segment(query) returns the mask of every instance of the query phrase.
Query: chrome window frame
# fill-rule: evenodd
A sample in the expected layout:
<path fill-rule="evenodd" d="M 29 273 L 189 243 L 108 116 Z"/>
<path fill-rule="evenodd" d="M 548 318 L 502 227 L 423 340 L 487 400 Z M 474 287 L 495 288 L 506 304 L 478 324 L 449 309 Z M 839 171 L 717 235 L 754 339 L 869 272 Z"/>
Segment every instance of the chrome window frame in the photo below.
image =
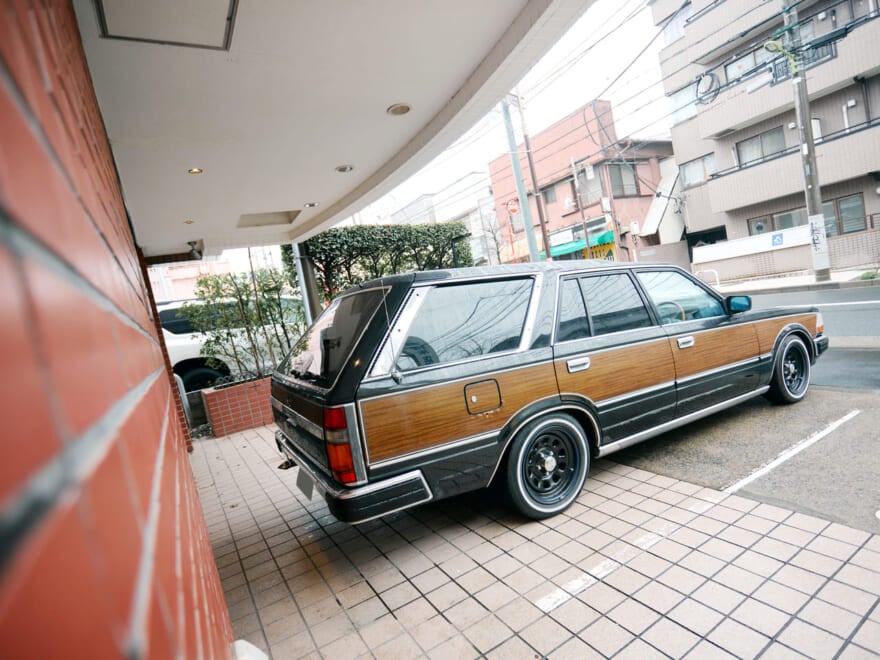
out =
<path fill-rule="evenodd" d="M 391 376 L 396 374 L 395 365 L 402 349 L 404 341 L 398 346 L 394 338 L 397 336 L 406 338 L 419 311 L 427 298 L 427 290 L 449 286 L 461 286 L 477 283 L 522 280 L 532 280 L 532 285 L 519 345 L 512 349 L 429 365 L 399 373 L 402 375 L 419 373 L 430 370 L 491 359 L 524 351 L 531 345 L 542 295 L 544 273 L 536 272 L 521 275 L 487 276 L 450 281 L 431 281 L 413 284 L 394 321 L 383 339 L 381 347 L 369 368 L 363 382 L 370 382 Z M 411 302 L 417 297 L 417 302 Z"/>

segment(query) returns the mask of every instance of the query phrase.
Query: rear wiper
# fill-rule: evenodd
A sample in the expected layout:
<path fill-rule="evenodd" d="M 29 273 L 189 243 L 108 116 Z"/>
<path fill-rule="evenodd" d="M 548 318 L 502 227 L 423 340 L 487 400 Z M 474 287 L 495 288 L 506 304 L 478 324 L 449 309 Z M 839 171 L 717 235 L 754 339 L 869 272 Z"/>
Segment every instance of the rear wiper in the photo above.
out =
<path fill-rule="evenodd" d="M 317 381 L 319 378 L 319 376 L 310 372 L 306 371 L 301 371 L 291 370 L 291 374 L 298 378 L 302 380 L 309 381 Z"/>

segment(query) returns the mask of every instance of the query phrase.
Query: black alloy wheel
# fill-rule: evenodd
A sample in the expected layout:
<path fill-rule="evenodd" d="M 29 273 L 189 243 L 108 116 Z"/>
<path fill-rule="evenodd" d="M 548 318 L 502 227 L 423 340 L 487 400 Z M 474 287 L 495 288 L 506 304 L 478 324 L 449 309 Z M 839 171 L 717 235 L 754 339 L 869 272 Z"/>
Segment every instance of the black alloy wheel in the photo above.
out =
<path fill-rule="evenodd" d="M 507 486 L 511 502 L 518 511 L 529 518 L 540 519 L 555 515 L 568 507 L 580 493 L 589 467 L 589 446 L 583 430 L 575 420 L 564 414 L 553 414 L 538 419 L 528 424 L 518 433 L 511 446 L 507 469 Z"/>
<path fill-rule="evenodd" d="M 779 403 L 795 403 L 803 399 L 806 394 L 810 384 L 811 372 L 811 363 L 808 349 L 800 337 L 792 335 L 786 338 L 780 347 L 777 360 L 774 365 L 773 374 L 768 395 L 770 399 Z"/>

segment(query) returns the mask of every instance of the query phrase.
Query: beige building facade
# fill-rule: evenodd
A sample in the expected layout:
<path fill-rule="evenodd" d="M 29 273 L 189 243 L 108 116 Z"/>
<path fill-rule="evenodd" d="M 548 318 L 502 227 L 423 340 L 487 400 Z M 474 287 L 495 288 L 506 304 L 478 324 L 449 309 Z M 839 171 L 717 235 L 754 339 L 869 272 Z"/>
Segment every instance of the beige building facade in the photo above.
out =
<path fill-rule="evenodd" d="M 793 85 L 793 66 L 799 66 L 807 85 L 824 216 L 832 268 L 872 267 L 880 263 L 880 52 L 880 25 L 877 0 L 796 2 L 797 21 L 789 31 L 784 29 L 783 0 L 697 0 L 684 4 L 679 0 L 655 0 L 651 5 L 655 24 L 663 28 L 666 44 L 661 53 L 663 84 L 671 103 L 673 149 L 680 168 L 680 193 L 694 271 L 715 270 L 722 280 L 813 270 L 813 252 L 807 214 L 799 128 L 796 120 Z M 769 52 L 765 44 L 777 40 L 785 52 Z"/>

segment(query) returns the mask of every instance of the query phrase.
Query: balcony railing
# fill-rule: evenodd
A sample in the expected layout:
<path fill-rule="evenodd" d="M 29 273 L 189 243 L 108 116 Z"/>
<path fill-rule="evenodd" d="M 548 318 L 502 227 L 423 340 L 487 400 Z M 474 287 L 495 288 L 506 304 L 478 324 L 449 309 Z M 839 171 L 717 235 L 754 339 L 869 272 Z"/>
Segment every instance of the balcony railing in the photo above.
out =
<path fill-rule="evenodd" d="M 837 57 L 837 49 L 836 42 L 831 42 L 815 48 L 809 48 L 802 51 L 799 58 L 799 66 L 804 70 L 811 68 Z M 772 85 L 775 85 L 792 77 L 792 72 L 791 63 L 788 57 L 781 56 L 771 61 Z"/>
<path fill-rule="evenodd" d="M 760 165 L 767 162 L 775 160 L 800 151 L 800 145 L 798 144 L 756 160 L 750 161 L 747 164 L 737 165 L 716 172 L 709 175 L 710 180 L 733 174 L 739 171 Z M 880 125 L 880 118 L 873 118 L 871 120 L 854 125 L 846 129 L 843 129 L 830 133 L 824 135 L 820 138 L 815 140 L 815 144 L 822 144 L 846 137 L 874 127 Z"/>

